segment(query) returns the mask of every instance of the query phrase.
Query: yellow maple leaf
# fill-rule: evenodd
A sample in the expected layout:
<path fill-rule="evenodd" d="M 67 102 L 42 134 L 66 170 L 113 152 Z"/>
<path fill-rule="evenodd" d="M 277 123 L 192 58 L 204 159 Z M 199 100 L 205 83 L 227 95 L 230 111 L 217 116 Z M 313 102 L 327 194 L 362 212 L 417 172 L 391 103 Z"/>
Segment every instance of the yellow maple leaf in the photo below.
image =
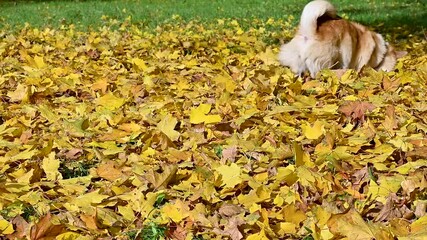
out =
<path fill-rule="evenodd" d="M 163 117 L 161 121 L 157 124 L 157 128 L 162 132 L 169 137 L 169 139 L 173 141 L 177 141 L 180 135 L 180 133 L 174 129 L 177 123 L 178 122 L 176 118 L 169 114 L 167 114 L 167 115 Z"/>
<path fill-rule="evenodd" d="M 35 56 L 34 58 L 35 66 L 40 69 L 45 67 L 46 65 L 44 61 L 43 57 L 39 56 Z"/>
<path fill-rule="evenodd" d="M 32 149 L 27 149 L 25 150 L 20 152 L 15 155 L 11 156 L 10 159 L 12 161 L 21 160 L 30 159 L 39 152 L 38 151 L 37 149 L 30 150 Z"/>
<path fill-rule="evenodd" d="M 314 208 L 313 211 L 317 220 L 317 224 L 321 227 L 327 224 L 327 221 L 330 219 L 331 215 L 332 214 L 323 208 L 319 206 L 318 206 Z"/>
<path fill-rule="evenodd" d="M 225 90 L 230 93 L 233 93 L 237 87 L 237 86 L 234 82 L 232 78 L 229 76 L 222 75 L 218 75 L 212 80 L 215 82 Z"/>
<path fill-rule="evenodd" d="M 25 172 L 25 170 L 23 169 L 19 169 L 26 173 L 24 173 L 23 173 L 17 176 L 17 182 L 20 183 L 25 183 L 30 184 L 30 181 L 33 176 L 34 170 L 34 169 L 29 170 L 31 171 Z"/>
<path fill-rule="evenodd" d="M 277 168 L 277 174 L 275 177 L 277 182 L 285 182 L 290 186 L 295 183 L 298 179 L 298 178 L 295 172 L 295 166 L 293 165 L 289 165 L 285 167 L 281 167 Z"/>
<path fill-rule="evenodd" d="M 113 226 L 122 221 L 122 219 L 114 210 L 106 208 L 98 207 L 96 210 L 96 214 L 97 222 L 105 226 Z"/>
<path fill-rule="evenodd" d="M 0 235 L 12 234 L 15 231 L 13 227 L 13 224 L 7 221 L 8 220 L 0 219 Z"/>
<path fill-rule="evenodd" d="M 425 226 L 427 225 L 427 215 L 425 215 L 414 221 L 411 225 L 411 229 L 413 233 L 415 233 L 420 236 L 427 236 L 427 230 Z M 421 239 L 420 237 L 419 239 Z"/>
<path fill-rule="evenodd" d="M 98 229 L 97 224 L 96 216 L 94 215 L 90 215 L 82 214 L 81 213 L 80 218 L 84 223 L 86 226 L 86 228 L 91 229 L 93 230 Z"/>
<path fill-rule="evenodd" d="M 407 152 L 413 149 L 413 145 L 412 144 L 407 142 L 400 138 L 396 138 L 398 139 L 393 139 L 388 142 L 392 144 L 396 147 L 400 149 L 404 152 Z"/>
<path fill-rule="evenodd" d="M 55 237 L 56 240 L 61 240 L 76 239 L 83 238 L 85 237 L 77 233 L 73 232 L 66 232 L 64 233 L 63 233 Z"/>
<path fill-rule="evenodd" d="M 167 204 L 162 208 L 162 212 L 172 220 L 173 222 L 178 223 L 190 215 L 189 210 L 188 204 L 183 203 L 182 201 L 178 199 L 172 204 Z"/>
<path fill-rule="evenodd" d="M 258 233 L 254 234 L 250 234 L 246 239 L 247 240 L 267 240 L 269 239 L 266 235 L 264 230 L 263 229 Z"/>
<path fill-rule="evenodd" d="M 229 166 L 225 165 L 220 166 L 215 169 L 222 177 L 222 182 L 224 186 L 225 184 L 225 188 L 232 188 L 238 184 L 242 181 L 241 176 L 241 169 L 237 164 L 233 163 Z"/>
<path fill-rule="evenodd" d="M 321 136 L 323 135 L 324 129 L 324 123 L 318 120 L 316 120 L 312 127 L 307 123 L 302 124 L 301 128 L 302 128 L 304 136 L 308 139 L 313 139 L 311 140 L 317 139 Z"/>
<path fill-rule="evenodd" d="M 177 170 L 178 170 L 176 165 L 166 165 L 161 168 L 163 168 L 163 172 L 161 173 L 151 170 L 146 173 L 145 177 L 149 182 L 153 184 L 155 188 L 166 187 L 167 185 L 173 178 L 176 174 Z"/>
<path fill-rule="evenodd" d="M 62 175 L 61 174 L 58 170 L 60 165 L 60 161 L 59 160 L 55 158 L 55 153 L 53 152 L 51 152 L 48 156 L 44 158 L 42 163 L 42 167 L 46 175 L 46 178 L 49 180 L 54 181 L 60 179 L 62 179 Z"/>
<path fill-rule="evenodd" d="M 194 124 L 205 123 L 207 124 L 212 123 L 216 123 L 221 121 L 222 120 L 220 115 L 214 114 L 216 115 L 206 115 L 210 112 L 211 108 L 211 104 L 201 104 L 196 108 L 191 109 L 190 116 L 190 122 Z"/>
<path fill-rule="evenodd" d="M 125 219 L 129 221 L 133 221 L 135 220 L 135 216 L 134 212 L 131 207 L 132 206 L 126 205 L 128 206 L 118 206 L 118 211 L 124 218 Z"/>
<path fill-rule="evenodd" d="M 370 222 L 365 222 L 358 212 L 353 209 L 344 214 L 337 214 L 333 216 L 328 220 L 328 224 L 330 231 L 336 235 L 339 234 L 347 237 L 351 237 L 351 239 L 359 240 L 366 239 L 392 239 L 391 234 L 384 228 L 378 223 Z"/>
<path fill-rule="evenodd" d="M 374 197 L 385 197 L 389 196 L 390 193 L 395 193 L 401 188 L 403 183 L 405 179 L 405 177 L 401 175 L 396 175 L 394 176 L 380 176 L 377 182 L 372 180 L 370 182 L 368 189 L 369 193 Z"/>
<path fill-rule="evenodd" d="M 143 71 L 147 69 L 147 67 L 145 61 L 141 59 L 137 58 L 134 58 L 130 61 L 134 64 L 138 70 Z"/>
<path fill-rule="evenodd" d="M 30 97 L 30 92 L 29 87 L 23 84 L 19 83 L 15 89 L 14 91 L 11 91 L 7 93 L 7 95 L 13 103 L 14 102 L 20 102 L 20 101 L 24 102 L 28 102 Z"/>
<path fill-rule="evenodd" d="M 99 188 L 98 190 L 87 193 L 76 197 L 71 199 L 72 200 L 64 204 L 64 207 L 71 211 L 78 211 L 80 207 L 85 209 L 90 208 L 94 205 L 101 203 L 102 201 L 108 197 L 108 195 L 99 194 Z"/>
<path fill-rule="evenodd" d="M 107 91 L 108 83 L 107 79 L 103 78 L 100 79 L 94 83 L 92 85 L 92 90 L 96 91 L 97 90 L 101 90 L 102 93 L 105 93 Z"/>
<path fill-rule="evenodd" d="M 298 226 L 301 222 L 305 220 L 307 217 L 304 212 L 298 209 L 295 205 L 296 204 L 289 204 L 284 207 L 282 211 L 284 215 L 285 221 L 288 222 L 293 223 Z"/>
<path fill-rule="evenodd" d="M 391 170 L 397 172 L 401 174 L 409 174 L 407 173 L 415 170 L 421 167 L 427 166 L 427 160 L 418 160 L 414 162 L 409 162 L 402 165 L 396 168 Z"/>
<path fill-rule="evenodd" d="M 130 123 L 124 123 L 118 126 L 119 129 L 130 133 L 135 132 L 139 132 L 141 130 L 141 126 L 139 124 L 132 122 Z"/>
<path fill-rule="evenodd" d="M 277 57 L 277 53 L 274 53 L 270 47 L 268 47 L 265 52 L 262 52 L 257 55 L 258 58 L 262 60 L 265 64 L 270 65 L 278 63 Z"/>
<path fill-rule="evenodd" d="M 104 107 L 110 110 L 115 110 L 119 108 L 125 103 L 125 99 L 117 97 L 110 92 L 104 95 L 96 100 L 96 104 Z"/>
<path fill-rule="evenodd" d="M 118 153 L 123 152 L 123 151 L 125 147 L 123 146 L 118 146 L 115 141 L 104 141 L 106 142 L 94 143 L 93 142 L 93 146 L 98 146 L 104 149 L 106 149 L 101 152 L 105 155 L 113 155 Z"/>
<path fill-rule="evenodd" d="M 49 106 L 42 104 L 38 106 L 39 112 L 40 110 L 41 116 L 42 116 L 48 120 L 48 121 L 52 123 L 56 122 L 60 119 L 58 115 L 54 112 L 52 110 Z"/>
<path fill-rule="evenodd" d="M 297 225 L 293 224 L 295 223 L 285 222 L 281 222 L 280 224 L 279 222 L 280 231 L 279 229 L 279 234 L 295 234 L 296 232 Z"/>

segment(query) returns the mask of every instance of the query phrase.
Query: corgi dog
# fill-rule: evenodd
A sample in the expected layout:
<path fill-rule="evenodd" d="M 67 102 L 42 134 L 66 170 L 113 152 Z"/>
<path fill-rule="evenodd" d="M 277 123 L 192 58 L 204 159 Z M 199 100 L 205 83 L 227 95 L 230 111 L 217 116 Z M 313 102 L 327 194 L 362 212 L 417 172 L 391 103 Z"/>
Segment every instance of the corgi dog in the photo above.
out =
<path fill-rule="evenodd" d="M 313 79 L 319 71 L 323 69 L 354 69 L 359 70 L 364 66 L 368 66 L 378 70 L 389 71 L 393 70 L 398 58 L 406 54 L 405 52 L 398 52 L 389 44 L 384 39 L 381 35 L 370 30 L 366 27 L 360 24 L 342 19 L 337 14 L 335 7 L 329 2 L 325 0 L 315 0 L 310 2 L 304 7 L 297 32 L 293 39 L 289 42 L 281 46 L 278 59 L 282 65 L 287 66 L 295 73 L 301 76 L 304 72 L 308 71 Z"/>

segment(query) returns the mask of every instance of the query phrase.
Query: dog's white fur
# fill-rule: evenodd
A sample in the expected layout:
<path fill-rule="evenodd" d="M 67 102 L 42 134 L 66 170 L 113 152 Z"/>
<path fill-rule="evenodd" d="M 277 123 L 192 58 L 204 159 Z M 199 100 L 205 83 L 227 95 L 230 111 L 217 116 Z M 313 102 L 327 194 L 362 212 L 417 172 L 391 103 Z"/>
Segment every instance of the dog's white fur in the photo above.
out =
<path fill-rule="evenodd" d="M 288 66 L 296 74 L 301 75 L 308 70 L 313 78 L 320 70 L 328 68 L 335 69 L 354 69 L 359 70 L 364 66 L 369 66 L 378 70 L 391 71 L 394 67 L 399 54 L 395 51 L 393 47 L 386 42 L 380 34 L 371 31 L 362 25 L 339 18 L 333 5 L 325 0 L 314 0 L 306 5 L 302 13 L 298 30 L 294 38 L 289 42 L 281 46 L 279 56 L 279 60 L 283 66 Z"/>

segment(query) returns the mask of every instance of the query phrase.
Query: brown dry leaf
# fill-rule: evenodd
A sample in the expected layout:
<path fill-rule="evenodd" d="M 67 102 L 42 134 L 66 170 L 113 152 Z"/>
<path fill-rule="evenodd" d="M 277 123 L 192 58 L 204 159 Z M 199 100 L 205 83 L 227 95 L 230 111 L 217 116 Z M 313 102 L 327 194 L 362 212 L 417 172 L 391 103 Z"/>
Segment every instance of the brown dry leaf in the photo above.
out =
<path fill-rule="evenodd" d="M 414 172 L 409 174 L 404 181 L 401 182 L 401 186 L 404 194 L 411 196 L 410 195 L 416 190 L 421 192 L 425 191 L 426 188 L 427 190 L 427 180 L 425 171 L 416 171 Z"/>
<path fill-rule="evenodd" d="M 363 168 L 356 171 L 352 176 L 353 189 L 354 189 L 359 192 L 360 192 L 361 188 L 365 186 L 369 183 L 370 178 L 369 171 L 369 167 L 373 167 L 368 165 Z"/>
<path fill-rule="evenodd" d="M 411 150 L 407 152 L 407 156 L 410 157 L 422 157 L 427 156 L 427 146 L 418 146 L 420 147 L 416 147 Z"/>
<path fill-rule="evenodd" d="M 427 201 L 425 200 L 421 200 L 417 202 L 416 205 L 414 213 L 417 218 L 419 218 L 425 216 L 427 213 Z"/>
<path fill-rule="evenodd" d="M 41 218 L 37 224 L 31 227 L 30 234 L 30 238 L 31 240 L 35 240 L 52 239 L 57 236 L 64 231 L 65 227 L 62 225 L 55 225 L 51 222 L 52 218 L 52 216 L 49 212 L 48 214 Z"/>
<path fill-rule="evenodd" d="M 22 239 L 30 233 L 30 225 L 23 217 L 19 216 L 16 217 L 10 222 L 14 225 L 15 231 L 13 234 L 7 235 L 7 238 L 10 239 Z"/>
<path fill-rule="evenodd" d="M 236 157 L 238 153 L 238 151 L 237 146 L 231 146 L 227 148 L 225 148 L 222 152 L 222 157 L 224 161 L 230 160 L 228 161 L 234 162 Z"/>
<path fill-rule="evenodd" d="M 96 50 L 91 49 L 87 51 L 87 55 L 92 59 L 94 60 L 98 60 L 100 57 L 100 53 Z"/>
<path fill-rule="evenodd" d="M 395 107 L 391 105 L 390 105 L 386 107 L 385 114 L 385 118 L 383 123 L 384 127 L 388 130 L 389 133 L 394 135 L 394 130 L 398 128 L 398 123 L 396 118 Z"/>
<path fill-rule="evenodd" d="M 354 121 L 355 121 L 363 123 L 365 120 L 365 115 L 367 111 L 372 111 L 376 108 L 375 107 L 372 103 L 361 101 L 355 101 L 351 102 L 348 102 L 339 107 L 339 111 L 345 114 L 347 116 L 345 117 L 349 117 Z"/>
<path fill-rule="evenodd" d="M 237 215 L 243 212 L 244 210 L 243 208 L 237 205 L 231 204 L 226 204 L 228 203 L 224 204 L 220 207 L 219 212 L 222 216 L 229 217 L 236 215 Z"/>
<path fill-rule="evenodd" d="M 32 130 L 27 130 L 23 132 L 20 137 L 20 141 L 24 144 L 27 144 L 29 140 L 32 137 L 33 133 L 32 135 Z"/>
<path fill-rule="evenodd" d="M 176 225 L 171 226 L 170 230 L 168 232 L 168 237 L 171 239 L 181 240 L 185 240 L 187 236 L 187 231 L 184 227 L 174 224 Z"/>
<path fill-rule="evenodd" d="M 408 209 L 405 204 L 400 203 L 398 198 L 396 194 L 392 192 L 386 200 L 386 203 L 382 206 L 381 210 L 378 214 L 375 219 L 375 221 L 383 221 L 387 220 L 388 221 L 393 219 L 402 218 L 410 218 L 413 214 L 413 212 Z"/>
<path fill-rule="evenodd" d="M 83 154 L 83 150 L 79 148 L 74 148 L 65 153 L 65 157 L 68 159 L 73 160 L 77 159 Z"/>
<path fill-rule="evenodd" d="M 237 228 L 241 225 L 245 223 L 241 217 L 239 216 L 233 216 L 233 217 L 229 219 L 227 224 L 225 228 L 224 229 L 224 234 L 227 234 L 233 240 L 239 240 L 243 238 L 243 236 L 239 229 Z"/>

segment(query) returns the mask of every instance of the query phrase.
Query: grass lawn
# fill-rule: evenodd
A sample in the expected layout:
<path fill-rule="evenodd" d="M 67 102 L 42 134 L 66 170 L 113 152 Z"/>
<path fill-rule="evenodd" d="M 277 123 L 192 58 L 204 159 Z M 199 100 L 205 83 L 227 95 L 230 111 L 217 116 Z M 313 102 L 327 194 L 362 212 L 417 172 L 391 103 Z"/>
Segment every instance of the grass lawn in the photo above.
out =
<path fill-rule="evenodd" d="M 103 24 L 102 15 L 122 21 L 131 16 L 132 22 L 152 27 L 169 19 L 174 15 L 179 15 L 185 20 L 199 20 L 203 22 L 211 22 L 219 18 L 254 19 L 252 18 L 265 19 L 271 18 L 278 19 L 285 18 L 290 15 L 298 17 L 307 1 L 289 0 L 271 0 L 267 1 L 259 0 L 217 0 L 213 1 L 207 0 L 185 0 L 181 1 L 161 0 L 129 0 L 95 1 L 91 0 L 83 1 L 62 1 L 58 0 L 44 1 L 36 1 L 0 1 L 0 25 L 15 27 L 22 26 L 27 22 L 36 27 L 47 26 L 59 26 L 63 24 L 75 24 L 79 26 L 99 26 Z M 333 1 L 341 15 L 347 16 L 351 19 L 372 26 L 377 27 L 379 31 L 402 26 L 416 33 L 424 30 L 427 26 L 426 2 L 422 0 L 384 0 L 356 1 L 348 0 L 338 1 Z"/>

